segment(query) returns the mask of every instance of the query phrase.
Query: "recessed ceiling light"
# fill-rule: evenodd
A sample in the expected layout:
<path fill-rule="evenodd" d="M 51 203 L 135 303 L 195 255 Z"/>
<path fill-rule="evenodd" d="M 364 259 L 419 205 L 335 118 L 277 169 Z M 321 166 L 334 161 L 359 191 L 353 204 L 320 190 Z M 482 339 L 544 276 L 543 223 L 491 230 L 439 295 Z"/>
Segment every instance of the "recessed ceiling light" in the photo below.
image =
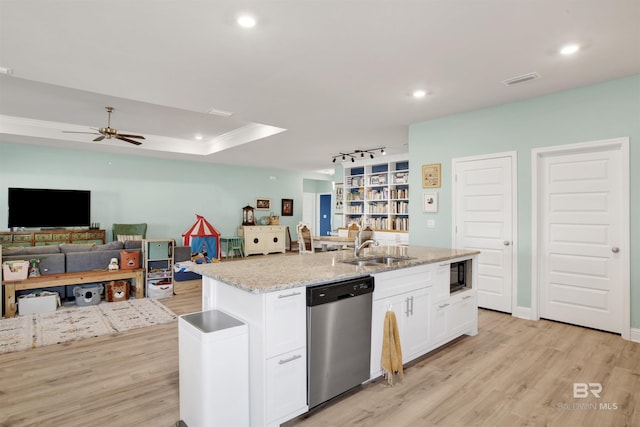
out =
<path fill-rule="evenodd" d="M 203 139 L 203 136 L 201 135 L 195 135 L 195 137 L 194 138 L 199 141 Z"/>
<path fill-rule="evenodd" d="M 563 47 L 560 51 L 561 54 L 566 55 L 571 55 L 577 52 L 580 48 L 580 46 L 576 44 L 571 44 Z"/>
<path fill-rule="evenodd" d="M 412 94 L 413 97 L 416 98 L 422 98 L 426 96 L 427 94 L 428 93 L 424 90 L 418 89 L 420 90 L 415 90 Z"/>
<path fill-rule="evenodd" d="M 255 26 L 256 24 L 256 20 L 252 16 L 246 15 L 242 15 L 244 16 L 240 16 L 237 20 L 238 25 L 239 25 L 245 28 L 251 28 Z"/>

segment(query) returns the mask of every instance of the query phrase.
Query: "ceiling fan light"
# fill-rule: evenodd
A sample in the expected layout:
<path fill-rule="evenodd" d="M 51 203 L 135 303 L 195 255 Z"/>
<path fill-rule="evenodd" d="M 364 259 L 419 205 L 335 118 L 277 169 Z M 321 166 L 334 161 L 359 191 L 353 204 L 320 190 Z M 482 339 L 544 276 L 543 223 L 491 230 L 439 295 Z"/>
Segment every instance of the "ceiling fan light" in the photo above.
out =
<path fill-rule="evenodd" d="M 332 162 L 335 163 L 336 161 L 336 157 L 333 157 L 333 158 Z"/>
<path fill-rule="evenodd" d="M 371 152 L 370 154 L 370 158 L 373 159 L 374 159 L 374 156 Z"/>
<path fill-rule="evenodd" d="M 352 164 L 354 161 L 355 163 L 355 158 L 353 157 L 351 157 Z"/>

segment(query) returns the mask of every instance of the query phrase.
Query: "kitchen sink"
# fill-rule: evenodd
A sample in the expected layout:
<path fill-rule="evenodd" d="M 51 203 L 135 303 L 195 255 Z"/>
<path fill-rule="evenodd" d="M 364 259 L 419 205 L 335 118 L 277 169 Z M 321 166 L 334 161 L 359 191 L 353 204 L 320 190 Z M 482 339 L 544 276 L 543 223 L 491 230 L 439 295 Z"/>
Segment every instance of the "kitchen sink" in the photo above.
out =
<path fill-rule="evenodd" d="M 397 256 L 385 255 L 387 256 L 364 257 L 344 259 L 341 262 L 353 265 L 360 266 L 373 266 L 394 265 L 400 262 L 410 260 L 415 258 L 404 256 Z"/>

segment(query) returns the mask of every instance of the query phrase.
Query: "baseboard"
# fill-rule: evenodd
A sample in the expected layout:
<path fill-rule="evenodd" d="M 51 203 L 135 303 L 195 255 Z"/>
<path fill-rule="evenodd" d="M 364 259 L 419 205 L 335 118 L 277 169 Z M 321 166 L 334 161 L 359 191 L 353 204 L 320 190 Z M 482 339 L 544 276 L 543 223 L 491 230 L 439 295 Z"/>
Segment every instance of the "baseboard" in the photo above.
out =
<path fill-rule="evenodd" d="M 640 343 L 640 329 L 636 328 L 631 328 L 630 335 L 630 339 L 631 341 Z"/>
<path fill-rule="evenodd" d="M 515 310 L 513 310 L 512 316 L 515 317 L 527 320 L 536 320 L 533 316 L 533 312 L 531 308 L 529 307 L 516 306 Z"/>

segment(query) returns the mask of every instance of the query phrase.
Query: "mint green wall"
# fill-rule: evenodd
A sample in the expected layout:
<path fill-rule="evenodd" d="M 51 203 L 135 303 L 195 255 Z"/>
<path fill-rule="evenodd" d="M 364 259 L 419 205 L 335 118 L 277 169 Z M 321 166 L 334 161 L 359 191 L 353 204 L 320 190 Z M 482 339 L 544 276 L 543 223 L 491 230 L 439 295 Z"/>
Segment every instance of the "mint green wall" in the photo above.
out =
<path fill-rule="evenodd" d="M 470 112 L 412 125 L 409 130 L 409 149 L 411 165 L 410 187 L 420 189 L 411 193 L 410 208 L 411 225 L 410 240 L 412 244 L 435 246 L 452 246 L 451 162 L 452 158 L 517 150 L 518 166 L 518 306 L 531 307 L 531 148 L 585 142 L 622 137 L 630 137 L 630 175 L 631 259 L 637 259 L 640 252 L 640 173 L 638 166 L 640 162 L 640 74 L 629 77 L 515 103 Z M 442 163 L 442 186 L 439 190 L 439 212 L 431 215 L 421 211 L 421 195 L 426 191 L 421 188 L 421 164 Z M 640 327 L 640 263 L 631 263 L 631 314 L 633 327 Z M 436 219 L 436 228 L 426 229 L 427 219 Z"/>
<path fill-rule="evenodd" d="M 16 144 L 0 143 L 0 230 L 7 230 L 7 187 L 78 189 L 92 190 L 92 222 L 98 222 L 108 231 L 109 241 L 112 223 L 147 222 L 149 238 L 172 238 L 181 243 L 181 234 L 196 221 L 195 214 L 201 214 L 224 235 L 235 235 L 237 226 L 242 222 L 242 207 L 248 204 L 255 206 L 255 197 L 270 198 L 273 212 L 280 216 L 282 198 L 294 199 L 294 216 L 280 218 L 280 224 L 294 228 L 301 218 L 302 206 L 303 178 L 320 180 L 332 178 L 316 174 L 304 174 L 283 170 L 240 167 L 188 161 L 177 161 L 136 156 L 118 155 Z M 257 220 L 271 211 L 256 210 L 255 215 Z M 54 205 L 42 209 L 55 209 Z"/>

